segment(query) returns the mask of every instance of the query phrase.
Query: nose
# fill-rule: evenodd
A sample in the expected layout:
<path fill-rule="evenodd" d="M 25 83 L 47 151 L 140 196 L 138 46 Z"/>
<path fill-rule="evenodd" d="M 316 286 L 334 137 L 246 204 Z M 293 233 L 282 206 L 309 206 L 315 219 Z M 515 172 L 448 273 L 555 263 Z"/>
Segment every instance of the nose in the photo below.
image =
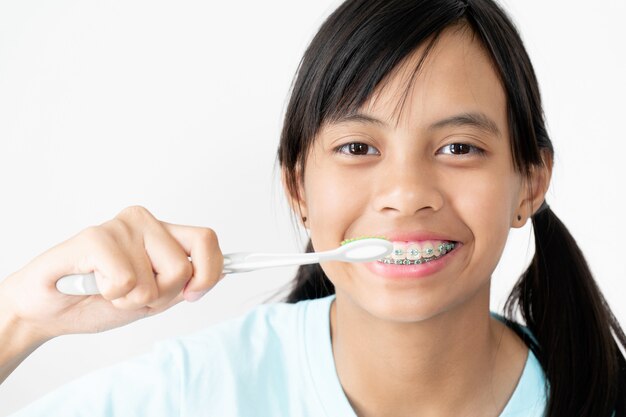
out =
<path fill-rule="evenodd" d="M 376 176 L 375 194 L 373 201 L 376 210 L 380 212 L 401 217 L 406 216 L 412 216 L 419 212 L 437 211 L 441 209 L 444 203 L 444 199 L 441 187 L 441 182 L 433 165 L 418 156 L 406 154 L 400 157 L 390 157 L 382 169 L 381 174 Z"/>

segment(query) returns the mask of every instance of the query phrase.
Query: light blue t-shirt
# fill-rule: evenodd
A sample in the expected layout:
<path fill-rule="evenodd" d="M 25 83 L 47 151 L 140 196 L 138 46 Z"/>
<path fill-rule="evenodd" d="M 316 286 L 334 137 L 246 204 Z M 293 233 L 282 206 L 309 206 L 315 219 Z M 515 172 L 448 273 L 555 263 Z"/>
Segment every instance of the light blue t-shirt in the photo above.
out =
<path fill-rule="evenodd" d="M 232 417 L 243 416 L 264 416 L 357 417 L 343 391 L 335 369 L 330 336 L 330 307 L 334 295 L 320 299 L 303 301 L 295 304 L 278 303 L 259 306 L 240 318 L 223 322 L 191 335 L 158 342 L 152 352 L 84 376 L 43 397 L 17 413 L 12 417 L 61 417 L 206 416 Z M 530 350 L 524 370 L 516 388 L 500 417 L 540 417 L 545 409 L 544 374 L 535 356 Z"/>

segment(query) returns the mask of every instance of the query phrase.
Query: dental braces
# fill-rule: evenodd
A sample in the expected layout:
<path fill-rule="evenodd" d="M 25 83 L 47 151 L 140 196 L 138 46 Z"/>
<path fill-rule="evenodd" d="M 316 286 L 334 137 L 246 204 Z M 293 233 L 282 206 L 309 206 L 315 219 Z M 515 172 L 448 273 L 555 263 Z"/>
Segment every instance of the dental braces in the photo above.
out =
<path fill-rule="evenodd" d="M 418 264 L 426 263 L 432 261 L 439 259 L 447 253 L 454 249 L 456 245 L 453 243 L 448 243 L 444 244 L 440 244 L 438 247 L 440 254 L 439 256 L 431 256 L 435 253 L 433 248 L 428 248 L 423 251 L 423 253 L 429 257 L 412 260 L 410 259 L 394 259 L 387 257 L 377 261 L 387 264 L 405 265 Z M 420 252 L 419 250 L 414 248 L 406 251 L 413 256 L 417 256 Z M 395 249 L 393 253 L 394 255 L 399 256 L 403 255 L 406 252 L 401 249 Z"/>

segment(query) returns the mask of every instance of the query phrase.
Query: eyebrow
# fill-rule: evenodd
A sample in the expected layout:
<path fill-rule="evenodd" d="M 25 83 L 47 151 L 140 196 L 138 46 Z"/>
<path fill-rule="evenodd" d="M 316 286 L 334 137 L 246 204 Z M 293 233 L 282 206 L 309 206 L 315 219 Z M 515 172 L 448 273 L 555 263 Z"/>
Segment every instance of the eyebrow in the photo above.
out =
<path fill-rule="evenodd" d="M 479 129 L 498 137 L 501 137 L 501 133 L 496 123 L 483 113 L 477 112 L 469 112 L 452 116 L 433 123 L 429 128 L 429 130 L 435 130 L 450 126 L 471 126 Z"/>
<path fill-rule="evenodd" d="M 456 127 L 465 126 L 469 126 L 477 128 L 487 133 L 493 134 L 494 136 L 501 137 L 501 133 L 496 123 L 482 112 L 467 112 L 448 117 L 433 123 L 428 128 L 428 130 L 436 130 L 452 126 Z M 356 112 L 348 114 L 341 117 L 333 122 L 338 123 L 355 122 L 373 124 L 385 127 L 389 125 L 385 122 L 365 114 Z"/>

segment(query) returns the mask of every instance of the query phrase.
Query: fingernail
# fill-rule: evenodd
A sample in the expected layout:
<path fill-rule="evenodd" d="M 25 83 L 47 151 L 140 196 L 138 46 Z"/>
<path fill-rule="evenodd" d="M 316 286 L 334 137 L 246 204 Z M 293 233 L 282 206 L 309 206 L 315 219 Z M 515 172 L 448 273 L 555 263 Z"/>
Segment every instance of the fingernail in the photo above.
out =
<path fill-rule="evenodd" d="M 189 302 L 193 302 L 197 301 L 205 295 L 208 291 L 209 290 L 205 290 L 203 291 L 190 291 L 185 293 L 184 296 L 185 300 Z"/>

